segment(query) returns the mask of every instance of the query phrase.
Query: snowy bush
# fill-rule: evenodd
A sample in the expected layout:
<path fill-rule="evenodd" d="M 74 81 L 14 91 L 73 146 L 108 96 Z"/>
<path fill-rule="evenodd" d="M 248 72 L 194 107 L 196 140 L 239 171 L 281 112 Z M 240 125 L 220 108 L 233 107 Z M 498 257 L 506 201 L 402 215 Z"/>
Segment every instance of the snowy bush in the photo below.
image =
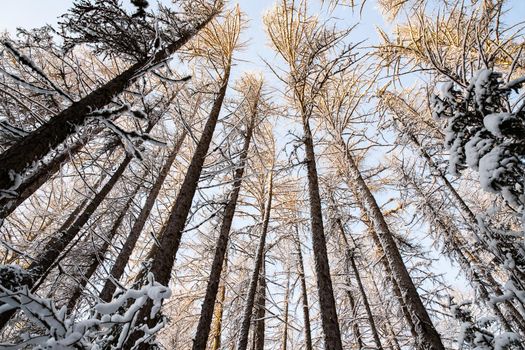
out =
<path fill-rule="evenodd" d="M 522 339 L 518 334 L 511 332 L 504 332 L 497 334 L 490 328 L 498 322 L 494 317 L 482 317 L 475 320 L 471 312 L 466 307 L 472 303 L 469 302 L 455 303 L 451 298 L 449 306 L 452 314 L 460 323 L 460 330 L 458 340 L 458 345 L 459 349 L 485 350 L 501 350 L 522 349 L 521 345 Z"/>
<path fill-rule="evenodd" d="M 68 315 L 66 308 L 57 309 L 52 300 L 43 298 L 33 294 L 29 291 L 26 285 L 20 285 L 19 280 L 15 284 L 19 287 L 9 288 L 4 283 L 0 288 L 0 300 L 3 304 L 0 311 L 4 311 L 14 308 L 20 309 L 30 322 L 42 328 L 43 332 L 37 335 L 27 333 L 21 334 L 16 344 L 0 344 L 1 349 L 17 349 L 27 347 L 35 349 L 98 349 L 120 349 L 135 330 L 141 330 L 145 335 L 134 343 L 153 343 L 154 334 L 166 324 L 166 319 L 158 314 L 163 300 L 171 295 L 170 289 L 155 282 L 151 273 L 147 279 L 147 283 L 140 289 L 131 289 L 114 298 L 111 303 L 100 303 L 95 306 L 93 312 L 86 318 L 77 321 L 75 315 Z M 149 301 L 154 304 L 149 318 L 157 320 L 155 325 L 150 328 L 137 319 L 139 312 Z M 25 276 L 20 269 L 13 268 L 5 270 L 21 278 Z"/>
<path fill-rule="evenodd" d="M 447 120 L 445 145 L 450 150 L 449 170 L 455 174 L 467 167 L 478 171 L 482 188 L 490 192 L 499 193 L 512 205 L 518 208 L 523 208 L 525 201 L 525 112 L 523 102 L 518 101 L 513 106 L 511 93 L 519 91 L 525 81 L 525 77 L 506 83 L 501 74 L 490 69 L 482 69 L 474 75 L 468 87 L 457 89 L 453 83 L 444 84 L 440 92 L 432 97 L 432 104 L 434 117 Z"/>

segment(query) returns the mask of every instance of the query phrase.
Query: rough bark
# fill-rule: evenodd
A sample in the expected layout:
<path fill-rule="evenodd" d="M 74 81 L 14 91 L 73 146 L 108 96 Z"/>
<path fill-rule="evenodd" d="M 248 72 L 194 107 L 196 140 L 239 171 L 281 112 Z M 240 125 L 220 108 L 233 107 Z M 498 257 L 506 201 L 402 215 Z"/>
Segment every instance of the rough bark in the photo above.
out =
<path fill-rule="evenodd" d="M 290 272 L 288 269 L 287 277 L 287 281 L 284 299 L 283 322 L 283 326 L 284 326 L 282 338 L 281 342 L 282 346 L 281 349 L 283 350 L 287 350 L 288 336 L 288 324 L 289 314 L 288 310 L 289 306 L 290 281 Z"/>
<path fill-rule="evenodd" d="M 305 147 L 307 171 L 310 212 L 310 216 L 314 257 L 321 318 L 326 350 L 343 350 L 341 336 L 336 309 L 336 307 L 332 284 L 324 230 L 320 194 L 313 139 L 308 119 L 304 114 L 302 120 L 304 136 L 303 140 Z"/>
<path fill-rule="evenodd" d="M 150 271 L 158 283 L 167 287 L 171 278 L 171 274 L 186 222 L 200 178 L 205 159 L 212 139 L 226 93 L 230 71 L 230 64 L 225 70 L 219 91 L 215 100 L 185 176 L 185 177 L 167 221 L 160 234 L 159 245 L 154 247 L 155 253 L 151 265 Z M 149 317 L 153 305 L 150 300 L 140 311 L 138 317 L 152 326 L 156 320 Z M 135 343 L 143 334 L 143 330 L 137 330 L 129 336 L 125 346 L 128 347 L 133 347 Z M 139 349 L 147 348 L 147 345 L 139 345 Z"/>
<path fill-rule="evenodd" d="M 263 350 L 265 342 L 265 325 L 266 303 L 266 276 L 265 259 L 263 256 L 263 260 L 261 268 L 261 272 L 259 277 L 257 297 L 255 304 L 256 304 L 255 320 L 254 337 L 254 343 L 253 350 Z"/>
<path fill-rule="evenodd" d="M 95 90 L 80 100 L 75 102 L 63 111 L 53 117 L 47 122 L 18 142 L 0 155 L 0 190 L 17 191 L 16 184 L 16 177 L 12 174 L 24 175 L 30 165 L 44 158 L 50 150 L 54 149 L 64 142 L 71 135 L 76 133 L 78 127 L 85 124 L 89 114 L 110 104 L 115 96 L 121 93 L 137 79 L 141 76 L 141 72 L 146 68 L 162 62 L 178 50 L 185 44 L 201 29 L 215 17 L 217 12 L 213 12 L 205 19 L 183 35 L 176 41 L 149 57 L 133 65 L 101 87 Z"/>
<path fill-rule="evenodd" d="M 255 101 L 255 105 L 252 109 L 253 113 L 250 117 L 250 121 L 246 131 L 243 147 L 239 157 L 239 163 L 234 175 L 233 188 L 223 212 L 223 217 L 218 238 L 216 243 L 215 252 L 207 285 L 206 292 L 202 306 L 196 333 L 193 344 L 192 350 L 205 350 L 210 330 L 215 302 L 219 286 L 223 263 L 227 248 L 231 228 L 243 179 L 246 163 L 255 125 L 257 105 L 258 101 Z"/>
<path fill-rule="evenodd" d="M 408 311 L 416 330 L 417 336 L 416 340 L 419 348 L 431 350 L 444 350 L 444 347 L 438 334 L 422 302 L 414 284 L 403 261 L 392 234 L 378 205 L 375 199 L 363 178 L 351 153 L 342 139 L 340 144 L 343 149 L 349 168 L 351 179 L 359 191 L 363 201 L 363 205 L 372 223 L 380 242 L 393 275 L 392 277 L 397 280 L 400 289 L 403 302 Z"/>
<path fill-rule="evenodd" d="M 297 226 L 295 226 L 296 234 L 294 238 L 296 244 L 297 256 L 297 267 L 300 281 L 301 285 L 301 298 L 303 314 L 304 329 L 305 343 L 305 350 L 313 350 L 312 344 L 311 327 L 310 323 L 309 306 L 305 275 L 303 258 L 300 240 Z"/>
<path fill-rule="evenodd" d="M 216 302 L 214 314 L 214 321 L 212 329 L 212 333 L 211 350 L 219 350 L 221 346 L 222 326 L 222 322 L 224 310 L 224 306 L 226 291 L 224 280 L 222 277 L 222 282 L 219 286 L 218 295 L 218 299 Z M 225 256 L 223 271 L 226 272 L 228 259 Z"/>
<path fill-rule="evenodd" d="M 236 350 L 245 350 L 247 349 L 250 326 L 259 276 L 263 260 L 267 234 L 271 211 L 273 192 L 273 168 L 268 177 L 268 186 L 267 195 L 260 236 L 255 258 L 253 271 L 251 276 L 250 283 L 244 306 L 244 308 L 237 346 Z"/>
<path fill-rule="evenodd" d="M 101 300 L 108 303 L 112 298 L 117 286 L 116 282 L 122 277 L 126 266 L 145 225 L 164 182 L 175 160 L 186 137 L 187 132 L 184 128 L 172 151 L 166 160 L 146 199 L 134 224 L 110 271 L 110 276 L 106 281 L 100 295 Z"/>

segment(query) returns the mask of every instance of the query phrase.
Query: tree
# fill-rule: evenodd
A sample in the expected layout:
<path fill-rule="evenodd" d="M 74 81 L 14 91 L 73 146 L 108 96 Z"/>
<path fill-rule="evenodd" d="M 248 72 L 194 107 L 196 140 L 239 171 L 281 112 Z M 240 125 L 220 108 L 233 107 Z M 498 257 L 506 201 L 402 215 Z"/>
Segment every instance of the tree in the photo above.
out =
<path fill-rule="evenodd" d="M 246 119 L 244 142 L 239 158 L 233 179 L 233 189 L 224 210 L 219 236 L 216 244 L 214 260 L 213 261 L 206 293 L 202 307 L 201 315 L 194 342 L 193 349 L 205 349 L 208 337 L 222 269 L 226 252 L 230 232 L 241 187 L 247 158 L 255 127 L 261 117 L 259 108 L 263 85 L 263 81 L 253 76 L 244 76 L 240 82 L 238 88 L 243 93 L 242 100 L 247 106 L 240 112 L 243 114 L 241 118 Z"/>
<path fill-rule="evenodd" d="M 120 105 L 115 111 L 101 109 L 111 103 L 114 97 L 152 68 L 164 62 L 185 44 L 220 12 L 223 3 L 212 3 L 200 2 L 196 5 L 184 6 L 186 11 L 181 19 L 168 19 L 169 27 L 165 29 L 167 34 L 163 36 L 164 44 L 155 37 L 137 49 L 127 50 L 121 46 L 113 47 L 115 35 L 120 36 L 123 23 L 108 22 L 106 15 L 112 16 L 117 1 L 111 0 L 98 2 L 96 6 L 88 6 L 89 2 L 81 1 L 73 8 L 71 16 L 65 26 L 65 31 L 71 30 L 79 35 L 72 42 L 94 42 L 104 51 L 121 50 L 137 60 L 126 70 L 82 99 L 74 102 L 68 107 L 34 131 L 22 138 L 14 145 L 0 155 L 0 187 L 2 195 L 16 198 L 18 186 L 22 183 L 28 172 L 53 149 L 61 144 L 80 127 L 84 126 L 89 119 L 107 118 L 116 113 L 127 111 L 128 107 Z M 9 43 L 4 41 L 4 45 L 19 60 L 33 66 L 31 62 Z M 118 17 L 128 25 L 128 19 L 134 27 L 137 20 L 124 17 Z M 99 19 L 106 19 L 107 27 L 100 30 Z M 83 16 L 94 10 L 100 17 Z M 118 43 L 134 44 L 119 37 Z M 86 18 L 92 18 L 95 22 L 85 23 Z M 108 35 L 106 28 L 113 34 Z M 155 32 L 151 26 L 149 32 Z M 36 66 L 32 70 L 40 71 Z"/>

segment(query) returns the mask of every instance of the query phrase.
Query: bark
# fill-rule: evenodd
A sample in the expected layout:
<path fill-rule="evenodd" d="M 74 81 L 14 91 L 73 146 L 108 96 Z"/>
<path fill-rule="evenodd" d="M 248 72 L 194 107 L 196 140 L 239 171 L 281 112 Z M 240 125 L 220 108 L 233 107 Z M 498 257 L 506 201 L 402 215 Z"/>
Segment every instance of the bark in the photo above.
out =
<path fill-rule="evenodd" d="M 103 242 L 98 249 L 88 256 L 87 260 L 90 264 L 77 283 L 67 304 L 67 308 L 68 312 L 72 312 L 78 300 L 81 296 L 83 291 L 87 286 L 88 282 L 95 273 L 100 265 L 104 262 L 106 254 L 112 241 L 116 235 L 120 226 L 132 204 L 135 197 L 141 187 L 140 183 L 132 193 L 115 220 Z"/>
<path fill-rule="evenodd" d="M 373 195 L 362 177 L 355 161 L 345 143 L 341 139 L 340 144 L 345 152 L 345 156 L 348 163 L 351 179 L 360 193 L 363 201 L 363 205 L 372 223 L 392 273 L 392 277 L 397 280 L 400 289 L 403 302 L 406 307 L 414 325 L 417 335 L 416 340 L 419 348 L 431 350 L 444 350 L 444 347 L 438 334 L 422 302 L 415 286 L 402 259 L 401 255 L 384 217 Z"/>
<path fill-rule="evenodd" d="M 295 239 L 298 258 L 297 259 L 297 267 L 300 281 L 301 285 L 301 297 L 303 313 L 305 334 L 305 350 L 313 350 L 312 344 L 311 327 L 310 323 L 309 306 L 305 275 L 303 258 L 302 254 L 301 245 L 299 238 L 298 229 L 295 225 L 296 235 Z"/>
<path fill-rule="evenodd" d="M 237 350 L 247 350 L 249 332 L 256 291 L 257 289 L 257 284 L 264 256 L 264 252 L 271 210 L 273 191 L 273 168 L 270 172 L 268 179 L 268 185 L 267 196 L 263 218 L 260 237 L 257 249 L 254 263 L 254 267 L 250 281 L 249 289 L 246 297 L 242 319 L 240 332 L 237 346 Z"/>
<path fill-rule="evenodd" d="M 261 268 L 261 272 L 259 277 L 258 290 L 256 304 L 255 320 L 254 339 L 254 343 L 253 350 L 263 350 L 265 341 L 265 325 L 266 303 L 266 278 L 265 259 L 263 256 L 263 260 Z"/>
<path fill-rule="evenodd" d="M 60 167 L 70 159 L 71 155 L 76 154 L 84 145 L 88 138 L 86 135 L 76 140 L 71 146 L 63 150 L 59 153 L 50 161 L 39 167 L 38 171 L 20 184 L 17 189 L 18 196 L 14 199 L 8 198 L 4 198 L 0 199 L 0 220 L 1 220 L 7 217 L 20 205 L 35 192 L 55 174 L 59 171 Z"/>
<path fill-rule="evenodd" d="M 232 224 L 243 179 L 248 154 L 255 126 L 257 105 L 258 101 L 255 101 L 255 105 L 247 128 L 243 146 L 239 159 L 239 163 L 234 175 L 233 188 L 223 212 L 223 218 L 220 229 L 219 236 L 217 240 L 214 257 L 212 264 L 205 295 L 195 337 L 192 350 L 205 350 L 213 315 L 213 311 L 219 286 L 220 279 Z"/>
<path fill-rule="evenodd" d="M 215 306 L 214 317 L 214 321 L 212 333 L 212 339 L 211 350 L 218 350 L 221 346 L 222 324 L 223 315 L 224 311 L 225 293 L 226 289 L 225 288 L 225 282 L 223 277 L 222 282 L 219 286 L 218 295 L 218 299 Z M 228 263 L 227 257 L 225 257 L 223 271 L 226 272 L 227 270 L 227 261 Z"/>
<path fill-rule="evenodd" d="M 371 332 L 377 349 L 383 349 L 383 347 L 379 335 L 371 309 L 367 294 L 362 283 L 360 274 L 354 257 L 354 253 L 348 242 L 344 228 L 341 220 L 339 217 L 336 219 L 336 223 L 339 230 L 340 235 L 344 245 L 346 265 L 351 267 L 351 269 L 355 277 L 360 294 L 364 304 L 366 313 Z M 360 349 L 362 346 L 362 341 L 357 338 L 360 333 L 359 331 L 356 335 L 356 340 L 360 345 Z M 354 325 L 358 325 L 357 324 L 354 318 Z M 355 327 L 358 329 L 360 327 Z M 347 272 L 347 276 L 349 275 Z"/>
<path fill-rule="evenodd" d="M 136 220 L 133 225 L 131 230 L 112 267 L 110 272 L 110 276 L 106 281 L 100 295 L 101 300 L 108 303 L 112 298 L 117 286 L 116 282 L 122 277 L 126 266 L 145 225 L 164 182 L 179 152 L 187 133 L 186 129 L 183 129 L 182 133 L 179 137 L 172 151 L 168 157 L 152 187 Z"/>
<path fill-rule="evenodd" d="M 282 350 L 287 350 L 288 334 L 288 319 L 289 317 L 288 312 L 289 304 L 290 282 L 290 272 L 288 269 L 287 278 L 287 282 L 284 299 L 284 308 L 283 312 L 284 316 L 283 322 L 284 326 L 281 344 L 282 344 Z"/>
<path fill-rule="evenodd" d="M 71 135 L 76 133 L 78 127 L 84 125 L 92 112 L 103 108 L 111 103 L 114 97 L 122 92 L 141 76 L 142 71 L 165 60 L 185 44 L 201 29 L 216 16 L 216 10 L 205 19 L 183 35 L 179 39 L 153 55 L 135 64 L 99 88 L 95 90 L 80 100 L 75 102 L 63 111 L 53 117 L 47 122 L 18 142 L 0 155 L 0 190 L 17 191 L 15 174 L 23 176 L 27 169 L 32 164 L 41 160 L 48 154 L 50 150 L 54 149 L 64 142 Z"/>
<path fill-rule="evenodd" d="M 230 73 L 230 66 L 229 64 L 224 73 L 220 89 L 211 110 L 203 131 L 196 148 L 182 184 L 166 224 L 160 234 L 159 245 L 154 247 L 155 255 L 154 253 L 150 271 L 157 282 L 167 287 L 171 278 L 171 274 L 186 222 L 199 181 L 204 163 L 214 132 L 226 92 Z M 149 317 L 151 309 L 153 305 L 151 299 L 139 312 L 138 318 L 145 321 L 152 327 L 157 321 Z M 125 346 L 131 348 L 135 343 L 143 334 L 143 330 L 137 330 L 129 336 Z M 146 344 L 139 346 L 139 350 L 147 348 Z"/>
<path fill-rule="evenodd" d="M 321 201 L 319 191 L 319 187 L 312 133 L 310 127 L 308 120 L 303 112 L 303 121 L 304 141 L 306 157 L 308 184 L 312 241 L 314 257 L 321 318 L 326 350 L 343 350 L 342 344 L 331 278 L 323 222 Z"/>

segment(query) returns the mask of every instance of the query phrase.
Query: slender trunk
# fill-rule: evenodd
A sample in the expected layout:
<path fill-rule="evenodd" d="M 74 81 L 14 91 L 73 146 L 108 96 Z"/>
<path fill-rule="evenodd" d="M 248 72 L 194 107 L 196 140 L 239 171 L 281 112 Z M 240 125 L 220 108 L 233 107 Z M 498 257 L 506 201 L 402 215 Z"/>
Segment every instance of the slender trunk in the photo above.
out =
<path fill-rule="evenodd" d="M 106 281 L 100 295 L 101 300 L 108 303 L 112 298 L 117 286 L 117 283 L 124 273 L 126 266 L 145 225 L 164 182 L 178 154 L 188 132 L 184 129 L 179 137 L 172 151 L 161 169 L 157 178 L 151 189 L 137 218 L 132 227 L 130 232 L 113 265 L 110 272 L 110 276 Z"/>
<path fill-rule="evenodd" d="M 257 285 L 264 255 L 266 239 L 270 217 L 273 193 L 273 169 L 271 169 L 268 178 L 268 185 L 267 196 L 263 218 L 260 237 L 254 263 L 254 267 L 250 281 L 249 288 L 245 302 L 239 338 L 237 346 L 237 350 L 247 350 L 249 332 Z"/>
<path fill-rule="evenodd" d="M 219 286 L 218 295 L 218 299 L 215 306 L 214 317 L 214 322 L 212 332 L 212 343 L 211 350 L 218 350 L 221 346 L 222 324 L 223 314 L 224 312 L 225 292 L 226 291 L 225 287 L 224 276 L 220 285 Z M 226 272 L 227 270 L 227 261 L 228 263 L 227 257 L 225 257 L 223 271 Z"/>
<path fill-rule="evenodd" d="M 308 184 L 312 238 L 318 292 L 322 325 L 324 336 L 326 350 L 343 350 L 342 344 L 331 278 L 323 222 L 321 201 L 319 191 L 319 187 L 312 133 L 310 127 L 308 120 L 304 114 L 303 121 L 304 141 L 306 157 Z"/>
<path fill-rule="evenodd" d="M 243 179 L 246 162 L 255 126 L 257 105 L 258 101 L 255 101 L 255 104 L 246 133 L 238 165 L 234 175 L 233 188 L 223 212 L 223 218 L 215 250 L 214 258 L 212 264 L 205 295 L 195 337 L 192 350 L 205 350 L 210 330 L 215 302 L 222 270 L 223 263 L 227 248 L 231 228 L 241 187 Z"/>
<path fill-rule="evenodd" d="M 263 350 L 265 342 L 265 325 L 266 303 L 266 277 L 265 258 L 264 256 L 261 268 L 261 272 L 259 277 L 258 290 L 256 304 L 255 320 L 254 339 L 254 343 L 253 350 Z"/>
<path fill-rule="evenodd" d="M 287 282 L 284 299 L 284 309 L 283 311 L 284 317 L 283 321 L 284 327 L 281 344 L 282 344 L 282 350 L 287 350 L 288 334 L 288 319 L 289 317 L 288 312 L 289 304 L 290 282 L 290 271 L 288 267 L 287 278 Z"/>
<path fill-rule="evenodd" d="M 75 287 L 67 304 L 67 308 L 68 312 L 72 312 L 88 283 L 88 282 L 95 273 L 100 265 L 104 262 L 106 254 L 113 239 L 116 235 L 121 224 L 124 218 L 132 204 L 135 197 L 141 187 L 140 183 L 134 190 L 116 218 L 102 244 L 98 249 L 88 256 L 87 260 L 90 264 L 87 269 L 82 275 L 79 282 Z"/>
<path fill-rule="evenodd" d="M 377 234 L 389 265 L 392 271 L 394 280 L 396 279 L 401 290 L 402 299 L 408 310 L 414 324 L 418 336 L 416 340 L 420 349 L 437 350 L 443 350 L 444 348 L 441 339 L 434 326 L 422 302 L 414 284 L 403 261 L 392 234 L 376 201 L 366 183 L 362 177 L 355 161 L 345 143 L 341 139 L 341 145 L 345 151 L 345 154 L 349 167 L 351 178 L 357 188 L 361 194 L 364 206 L 374 226 L 374 230 Z"/>
<path fill-rule="evenodd" d="M 160 234 L 159 244 L 155 249 L 150 271 L 157 282 L 165 286 L 169 285 L 172 270 L 185 226 L 195 193 L 197 189 L 205 159 L 212 139 L 226 93 L 230 71 L 230 64 L 225 70 L 218 94 L 214 102 L 207 121 L 194 153 L 182 184 L 166 224 Z M 153 305 L 150 299 L 146 304 L 139 312 L 138 319 L 144 320 L 152 326 L 157 320 L 149 317 Z M 130 348 L 134 346 L 135 342 L 144 334 L 143 330 L 138 329 L 129 336 L 125 346 Z M 141 345 L 139 349 L 145 348 L 147 345 Z"/>
<path fill-rule="evenodd" d="M 43 159 L 49 152 L 65 141 L 68 137 L 76 132 L 78 127 L 85 124 L 91 113 L 110 104 L 115 96 L 121 93 L 137 79 L 141 76 L 141 72 L 150 67 L 162 62 L 178 50 L 185 44 L 201 29 L 215 17 L 215 11 L 193 28 L 185 32 L 177 41 L 172 43 L 152 56 L 138 62 L 102 86 L 53 117 L 47 122 L 18 142 L 0 155 L 0 194 L 3 190 L 11 192 L 17 192 L 17 186 L 18 176 L 23 176 L 30 165 Z"/>
<path fill-rule="evenodd" d="M 354 253 L 348 242 L 344 228 L 341 219 L 338 217 L 336 221 L 345 250 L 346 265 L 351 267 L 351 268 L 356 280 L 361 297 L 362 298 L 371 332 L 377 349 L 383 349 L 383 347 L 379 335 L 371 309 L 368 299 L 368 297 L 361 280 L 361 276 L 354 258 Z"/>
<path fill-rule="evenodd" d="M 295 239 L 298 258 L 297 259 L 297 265 L 299 277 L 301 285 L 301 296 L 303 313 L 305 334 L 305 350 L 313 350 L 312 341 L 310 320 L 309 311 L 309 306 L 305 275 L 303 258 L 300 240 L 299 241 L 299 236 L 298 227 L 295 225 L 296 235 Z"/>

